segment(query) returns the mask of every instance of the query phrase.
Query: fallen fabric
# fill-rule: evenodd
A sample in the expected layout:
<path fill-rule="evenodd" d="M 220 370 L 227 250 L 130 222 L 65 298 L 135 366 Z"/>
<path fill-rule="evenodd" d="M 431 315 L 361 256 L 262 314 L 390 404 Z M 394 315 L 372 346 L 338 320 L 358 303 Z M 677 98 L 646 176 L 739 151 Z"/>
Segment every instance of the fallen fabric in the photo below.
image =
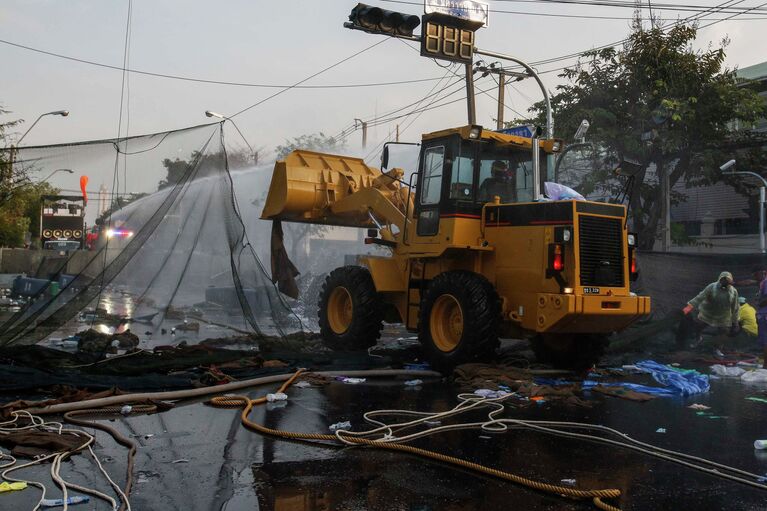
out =
<path fill-rule="evenodd" d="M 584 380 L 581 387 L 585 390 L 592 390 L 597 386 L 620 387 L 638 392 L 658 396 L 674 396 L 679 394 L 671 389 L 663 387 L 653 387 L 640 384 L 621 382 L 612 382 L 604 384 L 593 380 Z"/>
<path fill-rule="evenodd" d="M 635 364 L 637 368 L 652 375 L 655 380 L 666 387 L 673 389 L 673 393 L 680 394 L 684 396 L 708 392 L 710 389 L 710 383 L 707 375 L 703 375 L 693 370 L 682 370 L 664 365 L 651 360 L 645 360 Z"/>
<path fill-rule="evenodd" d="M 11 455 L 15 457 L 32 458 L 41 455 L 45 455 L 57 452 L 64 452 L 75 451 L 81 447 L 87 440 L 83 437 L 69 433 L 64 433 L 60 434 L 51 432 L 39 431 L 26 431 L 22 432 L 16 432 L 0 435 L 0 445 L 12 450 Z"/>
<path fill-rule="evenodd" d="M 0 493 L 12 491 L 18 491 L 23 490 L 27 488 L 27 482 L 2 482 L 0 485 Z"/>
<path fill-rule="evenodd" d="M 597 385 L 591 388 L 592 391 L 611 396 L 638 402 L 645 402 L 654 399 L 656 396 L 646 393 L 624 388 L 619 386 L 612 386 L 612 384 L 605 385 Z"/>

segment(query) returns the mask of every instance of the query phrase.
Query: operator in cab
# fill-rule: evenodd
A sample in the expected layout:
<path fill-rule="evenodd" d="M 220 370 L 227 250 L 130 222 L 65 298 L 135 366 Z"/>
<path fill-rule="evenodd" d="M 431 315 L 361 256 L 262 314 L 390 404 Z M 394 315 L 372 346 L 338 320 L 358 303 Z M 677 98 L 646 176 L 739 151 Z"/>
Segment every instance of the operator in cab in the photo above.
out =
<path fill-rule="evenodd" d="M 479 200 L 487 202 L 493 201 L 494 196 L 499 196 L 501 203 L 505 203 L 516 202 L 516 189 L 512 172 L 510 171 L 508 162 L 503 160 L 495 160 L 492 164 L 490 177 L 484 179 L 479 188 Z"/>

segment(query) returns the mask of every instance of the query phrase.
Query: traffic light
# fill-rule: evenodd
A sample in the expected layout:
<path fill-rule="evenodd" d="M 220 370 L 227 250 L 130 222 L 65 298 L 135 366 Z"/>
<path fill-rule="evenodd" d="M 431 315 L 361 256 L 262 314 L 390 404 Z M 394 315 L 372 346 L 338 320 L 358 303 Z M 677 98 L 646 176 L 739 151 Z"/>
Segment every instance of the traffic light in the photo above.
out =
<path fill-rule="evenodd" d="M 413 36 L 413 31 L 420 23 L 420 19 L 418 16 L 387 10 L 361 3 L 359 3 L 352 10 L 349 16 L 350 23 L 344 24 L 349 28 L 359 29 L 371 33 L 381 34 L 395 36 Z"/>

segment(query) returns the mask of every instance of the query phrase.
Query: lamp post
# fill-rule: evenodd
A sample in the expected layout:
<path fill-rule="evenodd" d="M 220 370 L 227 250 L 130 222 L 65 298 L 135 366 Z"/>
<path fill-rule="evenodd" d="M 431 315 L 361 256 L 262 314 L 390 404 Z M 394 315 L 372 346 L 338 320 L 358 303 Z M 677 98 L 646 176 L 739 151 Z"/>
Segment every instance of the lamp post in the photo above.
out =
<path fill-rule="evenodd" d="M 253 156 L 254 160 L 254 164 L 257 164 L 257 153 L 250 144 L 247 140 L 244 135 L 236 124 L 231 118 L 224 115 L 210 110 L 206 110 L 204 114 L 208 117 L 214 117 L 222 119 L 222 120 L 231 122 L 239 134 L 250 150 Z"/>
<path fill-rule="evenodd" d="M 43 183 L 48 181 L 53 175 L 59 172 L 66 172 L 70 174 L 72 174 L 75 172 L 71 169 L 67 169 L 61 168 L 62 169 L 57 169 L 52 172 L 44 179 L 40 181 L 39 182 L 39 183 Z"/>
<path fill-rule="evenodd" d="M 25 132 L 18 140 L 15 145 L 18 147 L 22 141 L 26 136 L 42 118 L 42 117 L 50 115 L 58 115 L 64 117 L 69 115 L 69 110 L 58 110 L 41 114 L 29 128 Z"/>
<path fill-rule="evenodd" d="M 759 228 L 760 250 L 763 255 L 767 252 L 765 245 L 765 209 L 767 180 L 763 177 L 755 172 L 747 171 L 727 171 L 731 168 L 734 167 L 736 163 L 736 159 L 732 159 L 720 166 L 720 169 L 724 175 L 749 175 L 757 178 L 762 182 L 762 186 L 760 187 L 759 206 L 760 211 L 759 218 Z"/>

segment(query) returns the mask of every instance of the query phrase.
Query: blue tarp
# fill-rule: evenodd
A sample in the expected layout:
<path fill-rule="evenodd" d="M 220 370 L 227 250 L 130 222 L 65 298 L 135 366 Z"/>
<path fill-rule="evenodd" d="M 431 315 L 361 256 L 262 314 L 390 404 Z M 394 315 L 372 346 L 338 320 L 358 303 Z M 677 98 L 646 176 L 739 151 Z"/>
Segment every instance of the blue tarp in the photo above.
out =
<path fill-rule="evenodd" d="M 653 387 L 640 384 L 621 382 L 600 382 L 592 380 L 584 380 L 582 383 L 583 390 L 588 390 L 596 386 L 611 387 L 620 387 L 639 392 L 659 396 L 673 396 L 678 395 L 678 392 L 669 388 L 663 387 Z"/>
<path fill-rule="evenodd" d="M 692 370 L 681 370 L 649 360 L 645 360 L 635 364 L 637 368 L 652 375 L 655 380 L 659 383 L 674 390 L 674 393 L 680 394 L 684 396 L 708 392 L 710 389 L 709 377 Z"/>

